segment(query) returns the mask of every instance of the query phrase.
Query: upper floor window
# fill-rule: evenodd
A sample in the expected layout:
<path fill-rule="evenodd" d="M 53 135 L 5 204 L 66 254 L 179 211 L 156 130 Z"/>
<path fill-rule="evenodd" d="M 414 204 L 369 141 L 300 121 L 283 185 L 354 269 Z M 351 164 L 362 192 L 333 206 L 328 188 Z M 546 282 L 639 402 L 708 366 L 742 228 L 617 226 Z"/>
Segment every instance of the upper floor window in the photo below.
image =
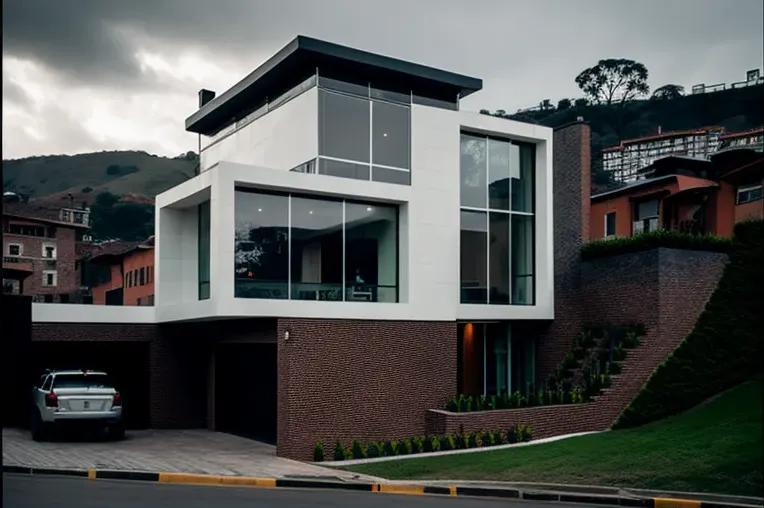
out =
<path fill-rule="evenodd" d="M 43 271 L 42 277 L 43 275 L 42 285 L 48 287 L 53 287 L 57 285 L 57 271 Z"/>
<path fill-rule="evenodd" d="M 755 201 L 760 200 L 764 197 L 761 184 L 739 187 L 737 191 L 737 204 L 743 204 Z"/>
<path fill-rule="evenodd" d="M 398 302 L 398 211 L 396 206 L 376 204 L 237 190 L 235 198 L 235 296 L 241 298 L 257 298 L 370 302 Z"/>
<path fill-rule="evenodd" d="M 653 231 L 659 229 L 659 214 L 660 204 L 659 200 L 651 200 L 634 203 L 634 212 L 633 233 L 635 234 Z"/>
<path fill-rule="evenodd" d="M 465 133 L 461 134 L 460 186 L 461 217 L 460 254 L 461 303 L 532 305 L 535 300 L 534 254 L 535 250 L 534 223 L 535 145 Z"/>
<path fill-rule="evenodd" d="M 142 286 L 145 284 L 145 268 L 143 267 L 141 267 L 139 273 L 139 285 Z"/>
<path fill-rule="evenodd" d="M 51 238 L 55 237 L 55 227 L 36 226 L 17 224 L 10 223 L 5 226 L 4 232 L 10 234 L 26 236 L 43 237 L 47 237 Z"/>
<path fill-rule="evenodd" d="M 410 95 L 399 92 L 377 89 L 370 85 L 348 83 L 325 78 L 319 78 L 319 150 L 318 173 L 334 176 L 399 184 L 410 185 Z"/>
<path fill-rule="evenodd" d="M 55 245 L 43 244 L 42 249 L 42 257 L 48 259 L 56 259 L 57 255 L 57 250 Z"/>
<path fill-rule="evenodd" d="M 21 244 L 8 244 L 8 255 L 11 256 L 21 256 L 23 252 L 23 245 Z"/>

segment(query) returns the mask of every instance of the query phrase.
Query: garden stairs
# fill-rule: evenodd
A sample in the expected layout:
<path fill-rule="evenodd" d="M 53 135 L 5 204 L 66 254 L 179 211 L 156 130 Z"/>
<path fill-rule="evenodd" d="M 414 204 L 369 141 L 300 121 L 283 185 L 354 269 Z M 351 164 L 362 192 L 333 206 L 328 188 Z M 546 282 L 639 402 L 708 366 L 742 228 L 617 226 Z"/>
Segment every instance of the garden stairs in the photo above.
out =
<path fill-rule="evenodd" d="M 615 295 L 612 286 L 603 284 L 599 288 L 596 280 L 588 287 L 586 305 L 590 308 L 583 315 L 589 322 L 632 323 L 638 322 L 646 327 L 639 346 L 627 351 L 620 373 L 611 376 L 611 385 L 585 403 L 461 413 L 433 409 L 426 412 L 426 433 L 435 434 L 505 429 L 516 424 L 532 426 L 535 438 L 609 429 L 621 413 L 635 397 L 652 373 L 684 339 L 692 329 L 718 283 L 727 260 L 726 254 L 702 253 L 690 263 L 674 263 L 676 257 L 673 252 L 656 252 L 652 259 L 629 260 L 627 256 L 645 256 L 644 253 L 621 256 L 607 261 L 620 265 L 616 272 L 623 274 L 624 264 L 633 263 L 645 271 L 645 264 L 653 264 L 653 280 L 648 284 L 622 284 Z M 592 271 L 602 273 L 611 270 L 593 266 Z M 661 256 L 668 258 L 668 262 L 662 261 Z M 635 301 L 640 304 L 635 312 Z M 669 249 L 655 249 L 662 251 L 673 251 Z M 671 270 L 665 270 L 667 264 Z"/>

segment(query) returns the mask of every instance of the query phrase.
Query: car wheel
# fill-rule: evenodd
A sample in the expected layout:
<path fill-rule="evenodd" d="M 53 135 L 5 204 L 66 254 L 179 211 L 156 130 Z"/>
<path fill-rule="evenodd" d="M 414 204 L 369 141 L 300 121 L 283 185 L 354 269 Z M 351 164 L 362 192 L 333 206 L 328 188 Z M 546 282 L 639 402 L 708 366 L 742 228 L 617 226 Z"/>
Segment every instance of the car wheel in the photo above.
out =
<path fill-rule="evenodd" d="M 39 412 L 35 410 L 32 414 L 30 426 L 31 430 L 32 439 L 37 442 L 44 441 L 46 437 L 44 423 L 41 418 Z"/>
<path fill-rule="evenodd" d="M 108 435 L 110 439 L 115 441 L 119 440 L 123 440 L 125 437 L 125 427 L 121 424 L 117 424 L 109 426 L 108 431 Z"/>

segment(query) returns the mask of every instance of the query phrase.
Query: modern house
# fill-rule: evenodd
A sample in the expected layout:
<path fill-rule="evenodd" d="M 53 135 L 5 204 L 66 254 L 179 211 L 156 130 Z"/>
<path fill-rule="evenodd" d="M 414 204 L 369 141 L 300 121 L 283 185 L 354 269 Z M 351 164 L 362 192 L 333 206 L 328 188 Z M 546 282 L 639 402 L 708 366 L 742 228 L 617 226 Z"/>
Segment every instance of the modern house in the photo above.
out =
<path fill-rule="evenodd" d="M 133 426 L 204 427 L 277 441 L 279 455 L 308 459 L 316 440 L 336 437 L 365 439 L 402 438 L 424 433 L 425 411 L 440 407 L 457 392 L 496 394 L 517 390 L 549 373 L 563 355 L 572 329 L 552 333 L 556 310 L 555 294 L 574 281 L 579 248 L 588 225 L 589 127 L 580 121 L 557 130 L 461 110 L 459 100 L 482 89 L 479 79 L 300 36 L 223 94 L 201 90 L 198 110 L 186 119 L 186 130 L 200 136 L 200 174 L 156 197 L 155 266 L 149 277 L 154 286 L 154 306 L 33 305 L 31 341 L 36 362 L 43 366 L 72 358 L 109 371 L 120 384 Z M 129 291 L 122 273 L 136 273 L 125 265 L 108 287 Z M 562 218 L 553 220 L 553 201 Z"/>
<path fill-rule="evenodd" d="M 764 217 L 764 201 L 762 197 L 762 184 L 764 180 L 764 155 L 746 145 L 736 148 L 730 147 L 704 159 L 676 156 L 665 157 L 638 171 L 641 180 L 624 187 L 591 196 L 590 232 L 593 239 L 626 236 L 659 229 L 679 231 L 694 234 L 708 234 L 730 237 L 735 223 L 748 219 Z"/>
<path fill-rule="evenodd" d="M 32 203 L 13 203 L 5 202 L 3 213 L 3 293 L 34 296 L 38 301 L 67 303 L 74 300 L 80 286 L 75 270 L 75 243 L 88 229 L 88 214 L 86 210 L 38 206 Z"/>

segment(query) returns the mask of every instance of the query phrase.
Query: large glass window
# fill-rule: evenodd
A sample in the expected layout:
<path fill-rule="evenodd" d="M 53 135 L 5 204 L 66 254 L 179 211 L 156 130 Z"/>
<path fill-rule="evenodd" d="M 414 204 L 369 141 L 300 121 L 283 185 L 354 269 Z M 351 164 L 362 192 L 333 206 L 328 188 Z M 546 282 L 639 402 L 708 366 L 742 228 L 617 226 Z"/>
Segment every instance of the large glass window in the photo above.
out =
<path fill-rule="evenodd" d="M 279 195 L 240 190 L 236 190 L 236 297 L 253 298 L 289 298 L 297 300 L 315 300 L 369 302 L 398 302 L 398 211 L 396 206 L 368 203 L 359 203 L 291 195 Z"/>
<path fill-rule="evenodd" d="M 369 147 L 370 142 L 371 116 L 368 100 L 347 95 L 321 90 L 319 94 L 319 155 L 350 161 L 369 163 L 370 152 Z"/>
<path fill-rule="evenodd" d="M 247 298 L 288 298 L 289 268 L 288 239 L 289 221 L 289 197 L 285 195 L 265 194 L 237 191 L 235 198 L 235 296 Z"/>
<path fill-rule="evenodd" d="M 210 299 L 210 249 L 211 245 L 210 230 L 211 226 L 210 219 L 210 202 L 207 201 L 198 206 L 198 300 Z M 143 269 L 141 269 L 141 284 L 143 277 Z"/>
<path fill-rule="evenodd" d="M 461 206 L 486 209 L 487 190 L 486 186 L 487 176 L 486 158 L 487 142 L 486 137 L 479 137 L 463 134 L 461 138 L 460 148 L 460 178 L 461 182 L 460 191 Z"/>
<path fill-rule="evenodd" d="M 397 302 L 398 257 L 397 248 L 397 210 L 391 207 L 347 202 L 345 212 L 345 267 L 346 299 L 350 301 L 364 301 Z"/>
<path fill-rule="evenodd" d="M 377 101 L 372 101 L 372 162 L 378 166 L 385 166 L 409 169 L 410 119 L 410 107 Z"/>
<path fill-rule="evenodd" d="M 410 185 L 410 95 L 397 91 L 320 77 L 319 82 L 319 174 L 387 183 Z"/>
<path fill-rule="evenodd" d="M 480 303 L 530 305 L 534 304 L 534 198 L 535 146 L 522 143 L 462 132 L 460 144 L 461 158 L 460 164 L 461 240 L 461 303 Z"/>
<path fill-rule="evenodd" d="M 291 266 L 291 298 L 299 300 L 342 300 L 343 234 L 343 203 L 339 201 L 331 201 L 293 197 L 291 204 L 290 258 Z"/>
<path fill-rule="evenodd" d="M 460 233 L 461 255 L 460 271 L 461 281 L 461 303 L 485 303 L 487 299 L 488 278 L 487 265 L 487 213 L 461 210 Z"/>

